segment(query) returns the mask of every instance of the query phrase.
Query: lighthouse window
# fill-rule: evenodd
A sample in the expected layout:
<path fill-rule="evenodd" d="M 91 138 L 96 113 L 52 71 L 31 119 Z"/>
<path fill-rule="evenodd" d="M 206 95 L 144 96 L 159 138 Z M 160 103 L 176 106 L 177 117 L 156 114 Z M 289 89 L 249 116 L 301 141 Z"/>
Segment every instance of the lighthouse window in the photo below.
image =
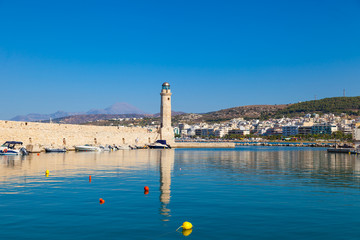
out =
<path fill-rule="evenodd" d="M 167 99 L 170 100 L 170 98 Z"/>

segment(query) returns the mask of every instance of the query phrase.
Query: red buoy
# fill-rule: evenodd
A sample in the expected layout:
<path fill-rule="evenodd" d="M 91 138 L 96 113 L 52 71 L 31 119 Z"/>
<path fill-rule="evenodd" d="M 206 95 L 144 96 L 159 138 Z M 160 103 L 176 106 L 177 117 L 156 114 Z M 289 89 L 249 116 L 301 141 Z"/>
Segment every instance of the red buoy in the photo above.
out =
<path fill-rule="evenodd" d="M 91 174 L 89 177 L 89 182 L 91 182 Z"/>
<path fill-rule="evenodd" d="M 150 192 L 145 190 L 144 193 L 144 195 L 146 195 Z"/>
<path fill-rule="evenodd" d="M 104 201 L 101 197 L 99 200 L 100 204 L 101 204 L 105 203 L 105 199 Z"/>
<path fill-rule="evenodd" d="M 147 186 L 145 186 L 144 189 L 144 191 L 149 191 L 149 187 Z"/>

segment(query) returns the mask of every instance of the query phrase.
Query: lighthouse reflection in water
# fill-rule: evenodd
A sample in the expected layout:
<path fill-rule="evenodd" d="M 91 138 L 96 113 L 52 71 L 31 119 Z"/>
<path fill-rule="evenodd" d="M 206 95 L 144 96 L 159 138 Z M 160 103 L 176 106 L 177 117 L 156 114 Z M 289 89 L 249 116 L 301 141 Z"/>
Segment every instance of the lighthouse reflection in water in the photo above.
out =
<path fill-rule="evenodd" d="M 173 170 L 174 162 L 174 150 L 170 149 L 166 150 L 161 150 L 160 155 L 160 198 L 161 206 L 160 211 L 161 215 L 165 216 L 164 221 L 168 221 L 168 217 L 170 217 L 170 209 L 168 209 L 168 204 L 170 203 L 171 193 L 171 174 Z"/>

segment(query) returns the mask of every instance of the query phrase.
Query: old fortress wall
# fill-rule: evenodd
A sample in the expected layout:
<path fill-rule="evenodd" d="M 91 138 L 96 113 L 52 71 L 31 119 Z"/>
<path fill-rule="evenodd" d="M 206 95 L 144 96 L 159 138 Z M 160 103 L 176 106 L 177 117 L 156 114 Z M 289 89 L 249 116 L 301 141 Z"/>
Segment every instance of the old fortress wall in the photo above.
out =
<path fill-rule="evenodd" d="M 25 146 L 29 144 L 33 145 L 48 146 L 66 146 L 67 148 L 71 148 L 75 145 L 91 144 L 98 145 L 112 144 L 121 145 L 143 145 L 154 142 L 159 138 L 158 130 L 139 127 L 103 126 L 74 125 L 68 124 L 43 123 L 31 122 L 0 121 L 0 145 L 6 141 L 22 141 Z"/>

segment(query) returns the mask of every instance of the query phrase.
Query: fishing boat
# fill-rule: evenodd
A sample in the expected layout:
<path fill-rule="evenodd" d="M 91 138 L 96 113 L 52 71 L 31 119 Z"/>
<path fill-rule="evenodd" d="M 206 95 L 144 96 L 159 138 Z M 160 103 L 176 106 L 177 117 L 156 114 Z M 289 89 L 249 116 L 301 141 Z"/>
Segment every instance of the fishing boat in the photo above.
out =
<path fill-rule="evenodd" d="M 100 151 L 102 150 L 98 147 L 89 145 L 78 145 L 80 146 L 75 146 L 75 150 L 78 151 Z"/>
<path fill-rule="evenodd" d="M 28 154 L 27 150 L 23 147 L 21 147 L 23 143 L 18 141 L 6 141 L 2 146 L 1 144 L 0 151 L 0 155 L 26 155 Z"/>
<path fill-rule="evenodd" d="M 45 152 L 48 153 L 63 153 L 67 151 L 66 148 L 45 148 Z"/>
<path fill-rule="evenodd" d="M 170 145 L 166 144 L 166 140 L 158 140 L 154 143 L 152 143 L 148 145 L 149 148 L 154 149 L 167 149 L 171 148 Z"/>

